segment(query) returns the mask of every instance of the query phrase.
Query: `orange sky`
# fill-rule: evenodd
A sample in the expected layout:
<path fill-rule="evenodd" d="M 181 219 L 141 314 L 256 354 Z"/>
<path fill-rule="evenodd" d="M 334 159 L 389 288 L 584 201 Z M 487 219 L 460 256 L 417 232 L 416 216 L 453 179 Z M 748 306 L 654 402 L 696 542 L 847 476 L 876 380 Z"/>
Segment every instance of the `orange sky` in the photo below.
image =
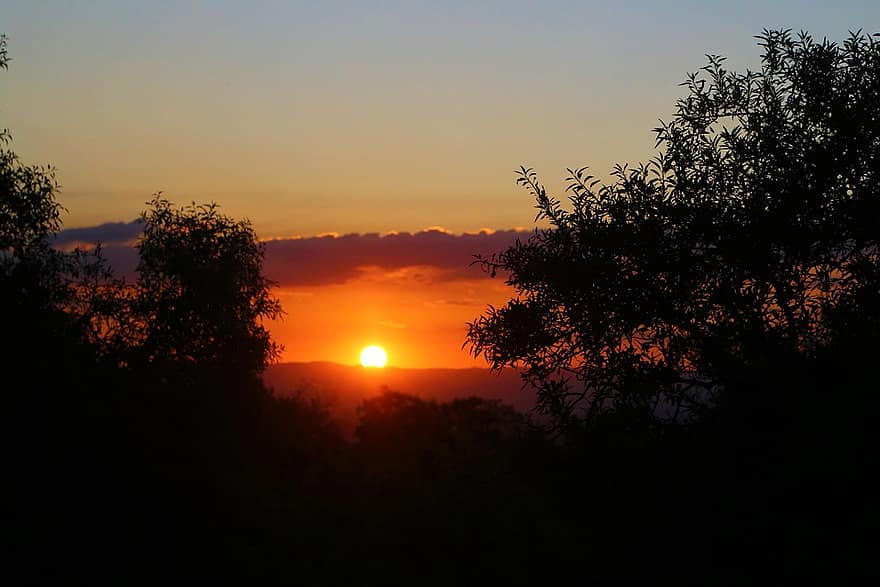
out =
<path fill-rule="evenodd" d="M 501 305 L 510 297 L 511 291 L 501 278 L 481 278 L 437 283 L 433 277 L 437 270 L 430 267 L 409 267 L 391 271 L 373 267 L 364 269 L 361 276 L 343 284 L 316 286 L 286 287 L 279 289 L 279 297 L 288 316 L 269 325 L 274 338 L 286 346 L 281 360 L 294 361 L 328 360 L 348 364 L 357 364 L 361 349 L 369 344 L 381 345 L 388 353 L 389 365 L 412 368 L 486 366 L 483 361 L 472 358 L 461 347 L 465 339 L 466 323 L 473 320 L 490 304 Z"/>
<path fill-rule="evenodd" d="M 264 269 L 268 277 L 278 284 L 277 293 L 288 316 L 270 325 L 274 338 L 285 346 L 283 360 L 294 361 L 328 360 L 348 364 L 357 363 L 361 349 L 370 344 L 380 345 L 387 351 L 390 365 L 401 367 L 459 367 L 484 366 L 483 362 L 470 356 L 462 347 L 466 333 L 466 323 L 475 320 L 489 305 L 503 305 L 513 292 L 501 276 L 491 279 L 477 266 L 471 264 L 475 254 L 487 255 L 503 250 L 518 238 L 527 238 L 529 233 L 520 231 L 481 231 L 477 233 L 455 233 L 435 227 L 412 233 L 331 235 L 311 238 L 279 239 L 266 242 Z"/>

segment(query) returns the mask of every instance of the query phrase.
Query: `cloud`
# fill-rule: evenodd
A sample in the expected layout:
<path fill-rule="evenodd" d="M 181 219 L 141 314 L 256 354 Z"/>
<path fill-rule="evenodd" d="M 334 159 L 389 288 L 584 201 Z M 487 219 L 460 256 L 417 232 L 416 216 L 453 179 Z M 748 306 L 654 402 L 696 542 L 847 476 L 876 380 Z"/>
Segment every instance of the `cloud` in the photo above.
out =
<path fill-rule="evenodd" d="M 442 306 L 473 307 L 483 305 L 482 301 L 477 299 L 470 298 L 466 299 L 438 299 L 424 302 L 425 307 L 434 308 Z"/>
<path fill-rule="evenodd" d="M 354 234 L 294 239 L 273 240 L 266 243 L 266 257 L 264 266 L 267 276 L 282 285 L 292 286 L 341 284 L 359 276 L 363 268 L 374 267 L 389 271 L 410 267 L 430 267 L 441 270 L 432 272 L 432 279 L 446 281 L 478 277 L 483 274 L 479 267 L 471 265 L 475 254 L 486 255 L 504 250 L 518 238 L 526 238 L 528 233 L 514 230 L 484 231 L 477 233 L 454 234 L 433 228 L 416 233 Z"/>
<path fill-rule="evenodd" d="M 112 222 L 90 227 L 67 229 L 59 232 L 54 241 L 55 246 L 64 249 L 71 249 L 77 246 L 90 246 L 99 242 L 105 245 L 130 245 L 139 237 L 143 230 L 143 225 L 138 219 L 130 222 Z"/>
<path fill-rule="evenodd" d="M 430 267 L 429 279 L 435 281 L 451 281 L 476 278 L 484 275 L 480 267 L 472 264 L 475 254 L 487 255 L 504 250 L 518 238 L 527 238 L 529 233 L 520 229 L 504 230 L 482 230 L 477 233 L 453 234 L 437 226 L 418 232 L 393 232 L 383 235 L 374 233 L 338 235 L 329 233 L 313 237 L 265 240 L 264 270 L 267 276 L 281 286 L 291 287 L 342 284 L 376 269 L 386 272 L 392 272 L 411 267 Z M 118 275 L 132 278 L 138 255 L 132 245 L 142 230 L 142 225 L 138 221 L 127 223 L 109 223 L 94 227 L 71 229 L 60 232 L 55 242 L 61 249 L 101 241 L 104 245 L 104 254 Z"/>

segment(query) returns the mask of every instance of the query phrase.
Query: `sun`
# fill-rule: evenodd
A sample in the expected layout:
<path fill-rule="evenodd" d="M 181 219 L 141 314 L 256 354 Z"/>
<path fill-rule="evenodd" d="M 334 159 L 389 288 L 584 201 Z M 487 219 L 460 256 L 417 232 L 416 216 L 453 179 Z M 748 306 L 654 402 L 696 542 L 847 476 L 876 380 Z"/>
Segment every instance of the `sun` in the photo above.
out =
<path fill-rule="evenodd" d="M 363 349 L 360 356 L 360 360 L 363 367 L 383 368 L 387 362 L 387 353 L 381 347 L 374 345 L 370 345 Z"/>

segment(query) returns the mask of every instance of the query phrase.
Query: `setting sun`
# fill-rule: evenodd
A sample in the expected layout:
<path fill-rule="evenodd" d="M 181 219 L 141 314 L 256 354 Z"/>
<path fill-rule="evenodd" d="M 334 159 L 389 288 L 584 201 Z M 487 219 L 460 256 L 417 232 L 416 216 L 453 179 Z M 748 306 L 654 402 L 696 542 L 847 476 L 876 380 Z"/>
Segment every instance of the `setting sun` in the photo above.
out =
<path fill-rule="evenodd" d="M 387 362 L 387 353 L 379 346 L 372 345 L 364 348 L 361 353 L 360 360 L 363 367 L 368 367 L 381 368 L 385 366 Z"/>

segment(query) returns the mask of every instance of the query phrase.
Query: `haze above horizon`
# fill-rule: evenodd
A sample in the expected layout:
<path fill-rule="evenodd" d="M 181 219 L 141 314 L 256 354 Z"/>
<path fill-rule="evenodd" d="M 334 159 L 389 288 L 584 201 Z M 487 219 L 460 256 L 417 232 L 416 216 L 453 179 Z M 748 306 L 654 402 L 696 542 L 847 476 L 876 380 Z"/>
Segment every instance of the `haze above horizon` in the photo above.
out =
<path fill-rule="evenodd" d="M 606 4 L 598 2 L 373 2 L 172 2 L 128 3 L 111 1 L 51 3 L 12 0 L 4 5 L 2 28 L 10 38 L 12 66 L 2 79 L 4 120 L 13 133 L 17 152 L 27 161 L 56 166 L 69 228 L 133 219 L 153 192 L 162 190 L 175 202 L 217 200 L 231 216 L 250 218 L 261 237 L 359 232 L 413 231 L 439 225 L 456 232 L 527 225 L 533 216 L 531 199 L 514 186 L 512 170 L 522 163 L 537 168 L 552 191 L 561 188 L 564 167 L 588 165 L 601 177 L 617 162 L 636 162 L 651 156 L 657 118 L 669 116 L 685 74 L 704 65 L 704 53 L 726 55 L 732 68 L 755 66 L 759 53 L 753 37 L 764 28 L 793 28 L 841 40 L 852 27 L 880 28 L 880 6 L 872 2 L 742 2 L 735 5 L 680 1 L 660 5 L 644 0 Z"/>

